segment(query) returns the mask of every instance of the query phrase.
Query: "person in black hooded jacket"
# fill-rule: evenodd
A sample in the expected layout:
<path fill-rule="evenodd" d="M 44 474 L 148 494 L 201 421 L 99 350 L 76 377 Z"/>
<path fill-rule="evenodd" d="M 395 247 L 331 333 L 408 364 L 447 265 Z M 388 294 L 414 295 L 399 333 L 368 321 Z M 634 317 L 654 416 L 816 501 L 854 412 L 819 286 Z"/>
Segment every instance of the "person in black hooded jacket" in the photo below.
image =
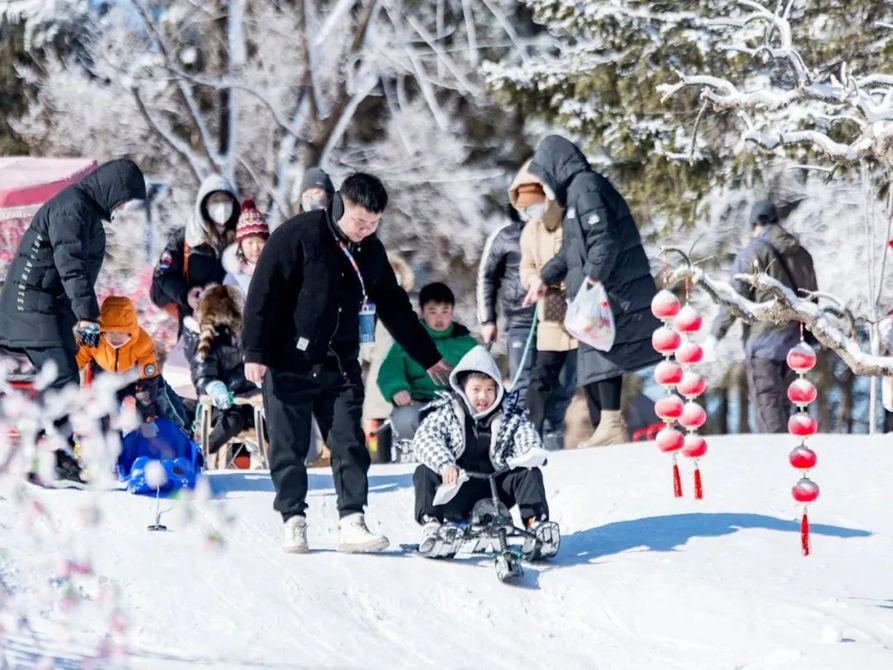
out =
<path fill-rule="evenodd" d="M 638 370 L 658 362 L 661 356 L 651 346 L 651 334 L 661 324 L 651 313 L 650 304 L 657 290 L 635 221 L 624 198 L 606 178 L 594 170 L 578 147 L 563 137 L 552 135 L 543 139 L 537 148 L 528 171 L 541 180 L 549 198 L 565 208 L 562 246 L 559 253 L 543 267 L 540 278 L 531 282 L 527 300 L 532 300 L 543 294 L 547 286 L 566 282 L 568 298 L 572 300 L 585 282 L 603 285 L 608 295 L 615 321 L 616 335 L 611 351 L 601 352 L 580 341 L 578 352 L 577 382 L 589 394 L 597 394 L 602 410 L 600 423 L 593 435 L 579 446 L 600 446 L 627 442 L 629 438 L 620 410 L 622 374 Z"/>
<path fill-rule="evenodd" d="M 330 451 L 339 515 L 339 550 L 350 552 L 379 551 L 388 546 L 388 539 L 368 531 L 363 511 L 367 503 L 369 456 L 361 424 L 364 390 L 358 358 L 361 325 L 368 336 L 375 330 L 368 316 L 370 301 L 395 340 L 441 384 L 451 369 L 419 321 L 404 290 L 399 287 L 384 248 L 375 233 L 388 200 L 384 185 L 374 176 L 360 173 L 349 176 L 334 197 L 332 209 L 303 213 L 283 223 L 272 234 L 255 269 L 245 305 L 242 340 L 247 380 L 257 383 L 263 381 L 264 404 L 269 431 L 271 476 L 276 490 L 274 506 L 284 520 L 283 550 L 295 553 L 308 552 L 305 515 L 308 480 L 304 460 L 309 449 L 311 416 L 315 417 Z"/>
<path fill-rule="evenodd" d="M 57 390 L 80 380 L 76 356 L 78 345 L 97 346 L 100 332 L 98 321 L 100 311 L 94 287 L 105 255 L 106 237 L 103 222 L 109 222 L 128 202 L 146 199 L 145 176 L 132 160 L 120 159 L 105 163 L 78 183 L 65 188 L 40 208 L 32 219 L 19 244 L 0 295 L 0 345 L 25 353 L 34 366 L 40 370 L 49 360 L 55 363 L 58 373 L 50 388 Z M 56 472 L 62 483 L 81 484 L 80 469 L 76 461 L 62 450 L 56 453 Z M 71 439 L 70 428 L 66 420 L 57 427 Z"/>

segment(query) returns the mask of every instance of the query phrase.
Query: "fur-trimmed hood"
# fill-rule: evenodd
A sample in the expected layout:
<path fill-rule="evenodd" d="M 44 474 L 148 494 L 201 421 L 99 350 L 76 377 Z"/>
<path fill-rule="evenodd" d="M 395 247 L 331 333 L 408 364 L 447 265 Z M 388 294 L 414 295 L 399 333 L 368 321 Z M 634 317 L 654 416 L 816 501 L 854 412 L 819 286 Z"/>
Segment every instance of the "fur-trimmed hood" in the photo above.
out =
<path fill-rule="evenodd" d="M 233 338 L 238 339 L 241 333 L 242 325 L 243 297 L 238 287 L 217 285 L 209 288 L 203 293 L 196 311 L 196 319 L 199 330 L 197 355 L 200 359 L 206 357 L 210 350 L 213 342 L 221 330 L 227 330 Z"/>
<path fill-rule="evenodd" d="M 225 248 L 221 255 L 221 263 L 225 271 L 232 275 L 236 275 L 242 271 L 242 262 L 238 257 L 238 243 L 232 243 Z"/>

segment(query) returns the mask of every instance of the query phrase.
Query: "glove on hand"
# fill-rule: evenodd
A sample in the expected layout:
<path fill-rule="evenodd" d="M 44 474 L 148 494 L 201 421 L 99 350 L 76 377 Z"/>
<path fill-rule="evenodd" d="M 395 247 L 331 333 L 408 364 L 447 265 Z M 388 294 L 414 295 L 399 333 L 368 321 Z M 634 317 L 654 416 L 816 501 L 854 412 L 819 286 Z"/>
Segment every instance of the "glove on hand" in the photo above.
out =
<path fill-rule="evenodd" d="M 87 321 L 79 321 L 74 328 L 74 332 L 76 340 L 79 346 L 84 346 L 94 348 L 99 346 L 100 328 L 98 323 Z"/>
<path fill-rule="evenodd" d="M 210 397 L 212 405 L 219 409 L 227 409 L 231 407 L 230 394 L 225 384 L 219 380 L 215 380 L 205 385 L 205 392 Z"/>

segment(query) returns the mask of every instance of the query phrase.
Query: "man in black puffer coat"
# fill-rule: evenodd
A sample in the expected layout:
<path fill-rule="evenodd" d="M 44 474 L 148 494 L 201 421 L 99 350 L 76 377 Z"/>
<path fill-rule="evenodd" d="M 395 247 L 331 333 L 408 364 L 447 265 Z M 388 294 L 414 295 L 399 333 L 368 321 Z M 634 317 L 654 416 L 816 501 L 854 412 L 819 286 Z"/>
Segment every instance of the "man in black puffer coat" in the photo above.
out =
<path fill-rule="evenodd" d="M 635 371 L 658 362 L 661 356 L 651 346 L 651 335 L 661 323 L 651 314 L 650 303 L 657 290 L 637 227 L 625 200 L 605 177 L 593 170 L 580 149 L 565 138 L 553 135 L 545 138 L 537 148 L 529 169 L 551 192 L 546 195 L 565 208 L 562 250 L 541 271 L 541 286 L 531 286 L 530 299 L 544 290 L 545 286 L 566 282 L 568 299 L 574 299 L 584 282 L 601 283 L 607 291 L 615 321 L 616 337 L 611 351 L 602 352 L 579 342 L 577 383 L 589 393 L 597 393 L 602 407 L 601 421 L 593 436 L 579 446 L 599 446 L 628 442 L 628 435 L 620 413 L 622 373 Z"/>
<path fill-rule="evenodd" d="M 375 234 L 388 200 L 386 189 L 375 176 L 359 173 L 346 178 L 330 209 L 313 211 L 291 218 L 273 232 L 254 271 L 245 306 L 242 341 L 245 359 L 245 377 L 252 382 L 263 382 L 264 404 L 269 431 L 271 476 L 276 492 L 274 507 L 284 518 L 283 550 L 294 553 L 308 552 L 305 515 L 308 480 L 304 461 L 309 448 L 313 415 L 330 450 L 339 515 L 339 550 L 349 552 L 380 551 L 388 546 L 387 538 L 371 533 L 365 524 L 370 458 L 361 424 L 364 390 L 358 358 L 361 323 L 367 335 L 374 331 L 367 303 L 374 303 L 379 317 L 398 343 L 441 384 L 451 369 L 418 319 L 404 290 L 399 287 L 383 246 Z M 367 305 L 361 322 L 361 306 Z"/>
<path fill-rule="evenodd" d="M 65 188 L 38 210 L 22 238 L 10 267 L 0 297 L 0 345 L 24 352 L 38 370 L 52 360 L 59 370 L 51 388 L 58 389 L 79 380 L 76 352 L 78 343 L 97 346 L 99 334 L 99 308 L 94 288 L 105 255 L 106 239 L 103 221 L 111 221 L 115 213 L 130 201 L 146 199 L 146 189 L 143 174 L 135 163 L 126 158 L 105 163 L 78 183 Z M 80 482 L 79 470 L 75 461 L 60 451 L 57 455 L 57 473 L 63 481 Z M 59 429 L 70 434 L 70 427 L 64 422 Z"/>

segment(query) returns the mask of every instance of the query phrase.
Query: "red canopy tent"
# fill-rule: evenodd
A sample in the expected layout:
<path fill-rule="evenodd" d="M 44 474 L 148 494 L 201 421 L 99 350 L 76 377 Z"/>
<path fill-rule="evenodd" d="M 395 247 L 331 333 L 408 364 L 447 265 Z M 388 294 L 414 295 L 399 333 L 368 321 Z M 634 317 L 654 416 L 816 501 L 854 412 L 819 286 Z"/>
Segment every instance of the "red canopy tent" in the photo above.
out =
<path fill-rule="evenodd" d="M 15 219 L 29 218 L 48 200 L 65 187 L 79 181 L 97 167 L 97 161 L 89 158 L 39 158 L 24 156 L 0 157 L 0 222 Z"/>

